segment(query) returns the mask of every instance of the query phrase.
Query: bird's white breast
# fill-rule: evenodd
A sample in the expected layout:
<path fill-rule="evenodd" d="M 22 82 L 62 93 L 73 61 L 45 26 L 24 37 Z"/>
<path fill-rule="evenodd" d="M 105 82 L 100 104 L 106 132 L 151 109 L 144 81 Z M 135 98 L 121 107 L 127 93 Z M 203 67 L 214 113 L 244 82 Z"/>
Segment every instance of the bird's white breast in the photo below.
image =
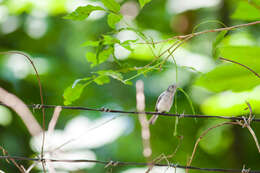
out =
<path fill-rule="evenodd" d="M 158 104 L 157 107 L 158 112 L 169 112 L 171 108 L 173 101 L 173 94 L 169 93 L 170 92 L 165 92 L 165 94 L 161 99 Z"/>

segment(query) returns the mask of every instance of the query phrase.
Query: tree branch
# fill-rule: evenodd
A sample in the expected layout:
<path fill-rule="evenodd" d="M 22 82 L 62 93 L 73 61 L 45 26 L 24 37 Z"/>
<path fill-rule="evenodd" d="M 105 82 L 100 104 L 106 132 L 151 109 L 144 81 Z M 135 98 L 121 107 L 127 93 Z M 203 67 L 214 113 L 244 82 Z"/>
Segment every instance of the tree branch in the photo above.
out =
<path fill-rule="evenodd" d="M 260 75 L 252 69 L 245 65 L 240 63 L 233 60 L 228 59 L 221 57 L 218 58 L 221 60 L 228 61 L 233 63 L 236 64 L 237 64 L 247 69 L 253 73 L 259 78 L 260 78 Z"/>
<path fill-rule="evenodd" d="M 227 31 L 242 27 L 250 26 L 253 25 L 260 24 L 260 21 L 254 21 L 256 22 L 252 22 L 243 24 L 236 25 L 229 27 L 220 28 L 208 30 L 198 32 L 185 35 L 175 36 L 172 37 L 168 39 L 156 42 L 148 43 L 141 43 L 144 44 L 156 44 L 166 42 L 177 39 L 184 39 L 188 37 L 192 37 L 197 36 L 203 34 L 214 32 L 218 32 L 226 30 Z"/>

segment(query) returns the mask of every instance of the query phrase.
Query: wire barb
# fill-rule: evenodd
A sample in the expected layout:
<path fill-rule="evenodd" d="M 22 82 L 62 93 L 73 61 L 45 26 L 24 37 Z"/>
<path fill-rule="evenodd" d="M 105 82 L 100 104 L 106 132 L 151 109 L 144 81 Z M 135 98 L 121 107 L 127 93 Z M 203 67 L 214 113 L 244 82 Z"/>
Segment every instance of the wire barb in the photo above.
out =
<path fill-rule="evenodd" d="M 111 165 L 116 166 L 147 166 L 151 165 L 151 163 L 141 162 L 133 162 L 111 161 L 91 160 L 84 159 L 78 160 L 71 160 L 59 159 L 61 160 L 55 159 L 51 159 L 39 158 L 41 159 L 35 158 L 22 157 L 16 156 L 0 156 L 0 159 L 5 159 L 24 160 L 36 162 L 51 162 L 70 163 L 94 163 L 106 165 L 110 163 Z M 190 169 L 203 171 L 212 172 L 228 172 L 232 173 L 236 172 L 237 173 L 241 172 L 241 169 L 231 169 L 211 168 L 204 168 L 192 166 L 186 166 L 172 163 L 168 164 L 163 164 L 157 163 L 153 165 L 155 166 L 162 167 L 170 167 L 168 166 L 175 168 Z M 260 170 L 250 170 L 250 173 L 260 173 Z"/>
<path fill-rule="evenodd" d="M 232 121 L 240 120 L 244 120 L 243 117 L 235 116 L 227 116 L 215 115 L 217 116 L 211 115 L 202 115 L 184 114 L 172 114 L 168 113 L 150 112 L 140 112 L 143 114 L 152 115 L 156 114 L 162 116 L 174 117 L 193 118 L 208 118 L 223 119 L 234 120 Z M 137 115 L 141 113 L 137 111 L 131 111 L 115 110 L 106 108 L 105 110 L 104 108 L 98 109 L 85 107 L 77 106 L 70 106 L 52 105 L 47 105 L 43 104 L 45 105 L 41 105 L 41 110 L 42 108 L 47 109 L 52 109 L 58 106 L 59 106 L 63 109 L 77 110 L 90 111 L 95 111 L 111 113 L 115 113 L 130 114 L 135 114 Z M 260 119 L 254 118 L 252 118 L 251 122 L 260 122 Z M 33 108 L 38 104 L 33 104 L 31 105 L 26 105 L 29 107 Z M 2 103 L 0 103 L 0 105 L 9 107 L 8 106 Z M 256 115 L 254 116 L 258 116 L 260 115 Z"/>
<path fill-rule="evenodd" d="M 245 170 L 245 165 L 243 165 L 243 167 L 241 171 L 241 173 L 250 173 L 251 168 L 250 170 L 250 168 L 246 169 Z"/>

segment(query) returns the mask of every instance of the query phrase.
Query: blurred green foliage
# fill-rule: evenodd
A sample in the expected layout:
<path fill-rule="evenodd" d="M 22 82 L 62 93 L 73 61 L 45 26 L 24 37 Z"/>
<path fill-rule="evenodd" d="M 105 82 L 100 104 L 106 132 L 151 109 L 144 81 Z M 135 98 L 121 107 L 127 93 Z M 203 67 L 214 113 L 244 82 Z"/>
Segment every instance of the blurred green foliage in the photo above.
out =
<path fill-rule="evenodd" d="M 153 43 L 177 35 L 189 34 L 195 26 L 200 26 L 196 31 L 223 27 L 220 23 L 230 26 L 260 19 L 260 0 L 249 1 L 221 0 L 215 4 L 187 7 L 198 3 L 194 1 L 187 3 L 179 2 L 178 6 L 171 7 L 174 0 L 138 0 L 131 1 L 101 0 L 85 1 L 81 3 L 70 0 L 48 0 L 44 1 L 14 0 L 1 0 L 0 5 L 0 51 L 17 50 L 29 53 L 35 62 L 40 59 L 36 66 L 41 71 L 40 75 L 44 90 L 45 103 L 57 105 L 70 104 L 95 108 L 107 107 L 112 109 L 131 110 L 136 110 L 135 81 L 141 78 L 144 82 L 147 111 L 153 111 L 157 97 L 172 83 L 177 83 L 183 92 L 177 92 L 175 104 L 170 113 L 200 114 L 237 116 L 249 114 L 245 101 L 249 101 L 252 106 L 254 114 L 260 114 L 259 80 L 254 74 L 239 65 L 217 60 L 219 56 L 236 61 L 245 65 L 260 73 L 260 45 L 259 24 L 226 32 L 204 34 L 194 38 L 186 43 L 173 54 L 177 64 L 171 59 L 160 67 L 165 56 L 152 61 L 171 45 L 173 41 L 157 44 Z M 252 169 L 260 170 L 259 163 L 260 159 L 254 142 L 248 131 L 239 127 L 225 126 L 213 130 L 202 140 L 197 151 L 192 165 L 200 167 L 225 168 L 232 168 L 241 169 L 243 164 Z M 183 136 L 180 148 L 174 157 L 168 160 L 180 164 L 185 165 L 191 153 L 196 140 L 204 130 L 222 121 L 184 118 L 178 120 L 178 127 L 174 117 L 160 117 L 156 124 L 151 127 L 151 143 L 153 151 L 153 158 L 163 153 L 167 155 L 173 152 L 179 142 L 178 136 Z M 22 65 L 27 63 L 25 59 L 4 55 L 0 55 L 0 86 L 15 94 L 27 104 L 40 103 L 38 84 L 30 66 Z M 112 143 L 93 149 L 98 160 L 117 160 L 139 162 L 147 161 L 142 154 L 142 141 L 138 117 L 129 115 L 131 129 Z M 0 120 L 0 144 L 12 155 L 31 157 L 35 154 L 30 147 L 29 142 L 31 137 L 20 118 L 13 112 L 9 122 Z M 64 129 L 68 121 L 80 115 L 96 120 L 106 115 L 102 113 L 70 110 L 63 110 L 57 124 L 56 129 Z M 8 172 L 17 172 L 16 168 L 4 160 L 0 160 L 1 170 Z M 106 172 L 104 165 L 97 165 L 92 168 L 79 170 L 74 172 Z M 113 167 L 113 172 L 122 172 L 133 167 Z M 251 125 L 258 137 L 260 129 L 256 122 Z M 51 120 L 52 110 L 47 109 L 46 114 L 47 123 Z M 36 110 L 33 115 L 41 122 L 41 112 Z M 1 109 L 0 114 L 11 114 L 5 110 Z M 18 162 L 27 167 L 31 164 L 27 162 Z M 40 172 L 35 167 L 32 172 Z M 177 135 L 173 135 L 175 131 L 177 127 Z M 219 22 L 207 22 L 214 20 Z"/>
<path fill-rule="evenodd" d="M 250 89 L 260 84 L 260 79 L 247 69 L 243 67 L 236 64 L 225 64 L 220 65 L 211 71 L 203 75 L 201 75 L 197 82 L 198 85 L 202 85 L 210 90 L 218 92 L 227 90 L 238 91 L 242 91 Z M 228 59 L 233 60 L 254 69 L 255 72 L 260 73 L 260 67 L 258 63 L 259 55 L 260 51 L 260 47 L 246 46 L 228 46 L 219 48 L 219 55 Z"/>

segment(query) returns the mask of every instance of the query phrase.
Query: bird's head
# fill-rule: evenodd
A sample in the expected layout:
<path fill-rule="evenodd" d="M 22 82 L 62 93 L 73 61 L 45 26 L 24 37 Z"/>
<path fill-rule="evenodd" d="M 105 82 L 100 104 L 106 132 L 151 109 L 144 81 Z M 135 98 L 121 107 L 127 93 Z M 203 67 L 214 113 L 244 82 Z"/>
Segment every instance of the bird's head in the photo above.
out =
<path fill-rule="evenodd" d="M 175 85 L 170 85 L 167 90 L 167 91 L 171 92 L 175 92 L 177 88 L 177 86 Z"/>

